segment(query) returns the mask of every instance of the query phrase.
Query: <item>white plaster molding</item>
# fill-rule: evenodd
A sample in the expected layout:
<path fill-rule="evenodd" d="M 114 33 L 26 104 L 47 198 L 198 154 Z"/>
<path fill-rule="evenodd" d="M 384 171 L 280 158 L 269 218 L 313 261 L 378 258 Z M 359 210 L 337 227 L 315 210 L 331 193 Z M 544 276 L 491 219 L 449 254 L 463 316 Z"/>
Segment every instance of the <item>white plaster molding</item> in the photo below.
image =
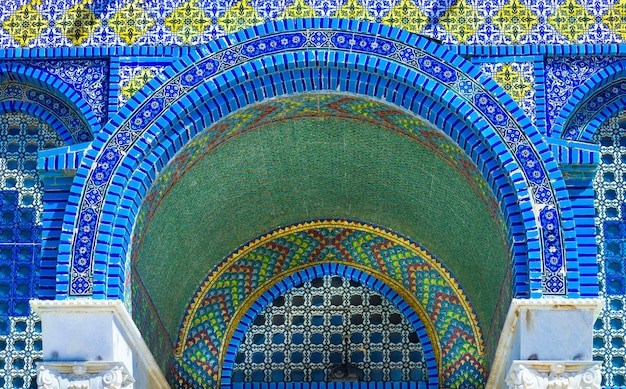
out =
<path fill-rule="evenodd" d="M 123 363 L 115 362 L 41 362 L 37 364 L 38 369 L 37 384 L 39 389 L 122 389 L 129 388 L 134 381 Z"/>
<path fill-rule="evenodd" d="M 132 366 L 127 366 L 135 380 L 134 388 L 168 388 L 170 387 L 142 336 L 124 305 L 120 300 L 96 300 L 84 298 L 79 299 L 57 300 L 30 300 L 31 308 L 42 318 L 43 333 L 44 363 L 58 362 L 59 358 L 55 358 L 46 352 L 46 340 L 45 336 L 46 320 L 56 320 L 63 317 L 72 318 L 72 317 L 99 320 L 103 317 L 112 317 L 114 323 L 122 337 L 124 342 L 132 352 Z M 78 360 L 89 361 L 90 364 L 98 360 L 88 358 Z M 93 348 L 93 344 L 86 344 L 87 348 Z M 111 358 L 116 361 L 125 360 L 117 358 Z M 77 358 L 68 358 L 72 360 L 77 361 Z M 73 341 L 77 340 L 74 336 Z M 101 323 L 93 323 L 97 325 Z"/>
<path fill-rule="evenodd" d="M 558 361 L 514 361 L 508 373 L 506 382 L 508 389 L 601 389 L 601 368 L 600 363 L 594 362 Z"/>
<path fill-rule="evenodd" d="M 589 298 L 573 299 L 562 297 L 542 297 L 544 298 L 526 299 L 512 299 L 506 319 L 502 329 L 498 344 L 491 367 L 486 389 L 501 389 L 504 385 L 506 374 L 513 360 L 520 359 L 519 354 L 519 325 L 521 315 L 524 310 L 542 311 L 553 311 L 557 310 L 568 311 L 581 311 L 592 312 L 595 319 L 603 306 L 603 300 L 599 298 Z M 592 337 L 592 332 L 589 332 L 588 336 Z"/>

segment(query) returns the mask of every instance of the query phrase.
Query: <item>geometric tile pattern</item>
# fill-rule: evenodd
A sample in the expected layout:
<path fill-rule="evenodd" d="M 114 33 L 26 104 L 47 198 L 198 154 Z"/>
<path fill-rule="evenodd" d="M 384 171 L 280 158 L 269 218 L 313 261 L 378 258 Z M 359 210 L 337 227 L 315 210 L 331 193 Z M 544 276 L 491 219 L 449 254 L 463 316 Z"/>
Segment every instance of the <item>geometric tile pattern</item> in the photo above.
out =
<path fill-rule="evenodd" d="M 49 148 L 55 148 L 65 144 L 47 124 L 21 113 L 8 113 L 0 116 L 0 297 L 0 386 L 6 388 L 25 388 L 32 387 L 36 373 L 33 361 L 42 357 L 41 348 L 41 330 L 39 322 L 35 315 L 30 314 L 29 299 L 37 296 L 41 243 L 41 226 L 43 207 L 43 191 L 37 168 L 37 151 Z"/>
<path fill-rule="evenodd" d="M 218 18 L 217 23 L 226 33 L 230 33 L 250 27 L 264 22 L 264 20 L 257 10 L 251 6 L 248 0 L 241 0 L 232 7 L 228 9 Z M 306 13 L 302 12 L 300 7 L 293 6 L 287 10 L 291 10 L 294 9 L 302 15 L 306 15 Z"/>
<path fill-rule="evenodd" d="M 620 59 L 619 57 L 593 57 L 573 56 L 571 57 L 550 57 L 546 58 L 545 68 L 546 98 L 546 119 L 547 121 L 546 132 L 547 137 L 552 135 L 552 128 L 562 109 L 567 103 L 577 88 L 603 68 L 614 63 Z"/>
<path fill-rule="evenodd" d="M 62 0 L 33 0 L 22 5 L 7 8 L 8 12 L 0 15 L 0 47 L 27 47 L 146 45 L 157 46 L 205 44 L 226 34 L 261 23 L 282 19 L 309 17 L 338 17 L 373 21 L 420 33 L 448 44 L 494 45 L 501 44 L 572 44 L 621 43 L 626 40 L 626 0 L 616 0 L 614 4 L 595 7 L 595 2 L 571 0 L 561 1 L 526 0 L 491 1 L 487 0 L 462 0 L 439 2 L 416 0 L 299 0 L 265 1 L 241 0 L 237 1 L 125 0 L 92 3 L 88 1 Z"/>
<path fill-rule="evenodd" d="M 429 18 L 415 5 L 409 0 L 401 0 L 396 6 L 392 8 L 390 12 L 381 20 L 383 24 L 392 26 L 416 33 L 420 33 L 429 22 Z"/>
<path fill-rule="evenodd" d="M 37 315 L 33 313 L 27 316 L 11 316 L 7 322 L 0 323 L 7 328 L 0 331 L 0 384 L 3 389 L 24 389 L 36 387 L 35 383 L 37 374 L 35 363 L 42 361 L 43 355 L 42 346 L 41 323 Z"/>
<path fill-rule="evenodd" d="M 184 44 L 189 44 L 211 24 L 211 21 L 203 10 L 196 5 L 194 1 L 188 1 L 177 8 L 164 20 L 164 24 L 182 40 Z"/>
<path fill-rule="evenodd" d="M 595 18 L 575 0 L 566 0 L 548 19 L 549 23 L 560 33 L 572 42 L 576 42 L 595 22 Z"/>
<path fill-rule="evenodd" d="M 54 75 L 70 86 L 74 91 L 78 93 L 89 107 L 89 109 L 96 117 L 101 125 L 105 123 L 107 119 L 109 64 L 107 60 L 101 59 L 78 59 L 56 60 L 52 59 L 48 60 L 24 61 L 19 63 L 27 66 Z"/>
<path fill-rule="evenodd" d="M 45 16 L 40 13 L 33 5 L 41 4 L 41 0 L 34 0 L 30 3 L 26 4 L 20 8 L 2 23 L 2 27 L 8 32 L 10 36 L 22 46 L 27 46 L 48 27 L 49 23 Z"/>
<path fill-rule="evenodd" d="M 60 18 L 55 23 L 56 28 L 71 41 L 74 45 L 79 46 L 83 42 L 97 29 L 101 26 L 102 22 L 85 4 L 81 2 L 73 6 Z"/>
<path fill-rule="evenodd" d="M 474 8 L 465 0 L 458 0 L 453 6 L 447 9 L 443 16 L 439 19 L 439 23 L 455 38 L 458 43 L 465 43 L 485 22 L 485 18 L 478 10 Z"/>
<path fill-rule="evenodd" d="M 415 300 L 407 296 L 408 301 L 427 328 L 437 357 L 442 387 L 459 388 L 467 387 L 482 388 L 486 381 L 483 340 L 476 316 L 467 298 L 451 274 L 423 248 L 389 231 L 362 223 L 342 220 L 320 220 L 284 227 L 252 240 L 228 256 L 217 269 L 205 279 L 190 302 L 174 353 L 175 359 L 174 379 L 180 387 L 214 387 L 220 376 L 221 349 L 227 346 L 231 324 L 240 314 L 245 313 L 258 297 L 259 287 L 275 284 L 296 269 L 308 265 L 332 262 L 367 269 L 376 278 L 386 283 L 394 281 L 401 284 Z"/>
<path fill-rule="evenodd" d="M 594 181 L 597 237 L 598 243 L 598 272 L 600 280 L 600 296 L 606 300 L 594 327 L 593 350 L 594 360 L 602 361 L 603 384 L 607 387 L 623 387 L 626 383 L 626 351 L 624 347 L 626 340 L 626 324 L 624 320 L 624 310 L 626 306 L 626 156 L 626 110 L 608 119 L 596 132 L 593 139 L 600 147 L 600 161 Z"/>
<path fill-rule="evenodd" d="M 118 73 L 120 77 L 120 92 L 118 96 L 118 108 L 121 108 L 133 95 L 161 72 L 164 66 L 121 66 Z"/>
<path fill-rule="evenodd" d="M 516 43 L 520 41 L 520 39 L 527 35 L 530 31 L 538 22 L 538 17 L 527 7 L 519 0 L 511 0 L 501 8 L 492 19 L 493 24 L 503 32 L 512 43 Z"/>
<path fill-rule="evenodd" d="M 622 40 L 626 40 L 626 0 L 618 0 L 602 17 L 602 22 L 618 35 Z"/>
<path fill-rule="evenodd" d="M 527 116 L 534 124 L 536 117 L 535 82 L 534 67 L 532 62 L 512 62 L 510 63 L 480 63 L 481 70 L 488 75 L 510 94 L 513 99 L 517 102 Z"/>
<path fill-rule="evenodd" d="M 132 45 L 155 25 L 155 21 L 147 11 L 142 6 L 143 1 L 139 0 L 134 0 L 118 10 L 113 17 L 108 20 L 108 25 L 127 45 Z"/>
<path fill-rule="evenodd" d="M 276 299 L 255 317 L 238 349 L 233 370 L 233 382 L 304 382 L 319 381 L 328 382 L 338 378 L 345 370 L 339 369 L 348 363 L 354 366 L 360 382 L 391 381 L 425 381 L 427 375 L 423 349 L 415 330 L 395 305 L 385 297 L 361 284 L 341 277 L 327 275 L 296 286 Z"/>

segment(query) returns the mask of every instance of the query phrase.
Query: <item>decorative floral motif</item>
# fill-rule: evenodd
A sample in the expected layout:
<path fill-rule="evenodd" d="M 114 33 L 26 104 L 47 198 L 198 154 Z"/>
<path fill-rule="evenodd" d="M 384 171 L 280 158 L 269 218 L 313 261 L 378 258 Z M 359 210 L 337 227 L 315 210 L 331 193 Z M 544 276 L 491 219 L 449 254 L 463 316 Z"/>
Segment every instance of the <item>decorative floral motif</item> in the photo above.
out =
<path fill-rule="evenodd" d="M 421 32 L 429 22 L 429 18 L 416 6 L 409 0 L 402 0 L 382 19 L 382 23 L 417 33 Z"/>
<path fill-rule="evenodd" d="M 602 68 L 614 63 L 619 58 L 603 57 L 550 57 L 546 59 L 546 94 L 547 116 L 547 131 L 546 133 L 549 137 L 552 133 L 552 127 L 561 110 L 569 100 L 576 88 L 590 78 L 598 71 Z"/>
<path fill-rule="evenodd" d="M 518 42 L 538 23 L 538 17 L 519 0 L 511 0 L 501 8 L 492 19 L 492 23 L 496 26 L 514 43 Z"/>
<path fill-rule="evenodd" d="M 303 33 L 289 33 L 266 38 L 253 42 L 244 44 L 241 53 L 247 57 L 251 58 L 289 49 L 301 48 L 306 42 L 307 39 Z"/>
<path fill-rule="evenodd" d="M 620 36 L 622 40 L 626 40 L 626 0 L 620 0 L 602 16 L 602 22 L 607 25 L 610 29 Z"/>
<path fill-rule="evenodd" d="M 209 77 L 217 72 L 219 65 L 219 63 L 215 60 L 212 59 L 196 65 L 184 73 L 181 78 L 181 85 L 188 87 L 192 87 L 196 85 L 203 80 Z M 155 110 L 155 114 L 162 109 L 162 100 L 158 106 L 153 103 L 148 105 L 152 106 L 151 110 Z"/>
<path fill-rule="evenodd" d="M 249 0 L 242 0 L 227 10 L 223 15 L 218 18 L 217 22 L 222 29 L 227 33 L 230 33 L 250 27 L 264 22 L 264 20 L 257 10 L 252 7 L 249 3 Z"/>
<path fill-rule="evenodd" d="M 456 81 L 457 77 L 456 73 L 453 68 L 452 68 L 429 56 L 423 56 L 418 59 L 419 67 L 425 72 L 431 75 L 441 81 L 445 83 L 452 83 Z"/>
<path fill-rule="evenodd" d="M 508 116 L 496 102 L 488 94 L 484 93 L 477 93 L 474 97 L 474 101 L 480 111 L 484 113 L 490 121 L 496 125 L 501 126 L 506 126 L 509 120 Z"/>
<path fill-rule="evenodd" d="M 186 44 L 191 43 L 193 39 L 204 32 L 211 23 L 210 19 L 203 10 L 196 5 L 194 0 L 189 0 L 177 8 L 164 20 L 164 24 L 182 40 Z"/>
<path fill-rule="evenodd" d="M 516 155 L 520 161 L 525 171 L 526 169 L 527 176 L 529 179 L 537 184 L 541 184 L 544 180 L 546 176 L 544 172 L 541 164 L 537 157 L 530 147 L 526 145 L 520 145 L 517 150 Z"/>
<path fill-rule="evenodd" d="M 566 0 L 548 19 L 548 21 L 554 28 L 571 42 L 577 42 L 580 37 L 595 23 L 595 18 L 575 0 Z"/>
<path fill-rule="evenodd" d="M 467 2 L 467 0 L 459 0 L 451 7 L 439 18 L 439 22 L 459 43 L 463 43 L 469 39 L 485 22 L 485 17 Z"/>
<path fill-rule="evenodd" d="M 164 106 L 164 99 L 162 98 L 154 97 L 149 100 L 145 106 L 141 109 L 132 117 L 130 126 L 131 130 L 135 131 L 139 131 L 144 130 L 153 119 L 163 110 Z M 197 75 L 194 74 L 191 79 L 191 81 L 195 81 L 197 79 L 193 78 Z"/>
<path fill-rule="evenodd" d="M 546 287 L 553 291 L 563 290 L 564 286 L 564 275 L 558 272 L 563 268 L 563 249 L 561 243 L 560 231 L 557 224 L 557 212 L 554 208 L 546 207 L 540 211 L 541 232 L 544 245 L 543 247 L 544 255 L 547 259 L 545 265 L 548 271 L 543 277 Z"/>
<path fill-rule="evenodd" d="M 56 28 L 60 31 L 75 45 L 80 45 L 101 26 L 102 22 L 85 4 L 88 0 L 84 0 L 84 1 L 74 5 L 60 18 L 55 23 Z"/>
<path fill-rule="evenodd" d="M 27 46 L 45 30 L 50 24 L 48 20 L 38 11 L 33 6 L 41 4 L 42 0 L 34 0 L 21 7 L 2 23 L 2 27 L 10 34 L 10 36 L 22 46 Z"/>
<path fill-rule="evenodd" d="M 358 35 L 350 33 L 336 33 L 331 39 L 332 43 L 338 48 L 355 50 L 358 51 L 374 53 L 380 55 L 387 56 L 395 52 L 396 48 L 393 42 L 378 37 L 374 38 L 368 36 Z"/>
<path fill-rule="evenodd" d="M 375 21 L 375 19 L 364 6 L 359 3 L 359 0 L 347 0 L 335 13 L 332 17 L 341 18 L 361 20 Z"/>
<path fill-rule="evenodd" d="M 155 25 L 155 21 L 145 9 L 141 7 L 142 0 L 134 0 L 117 11 L 113 17 L 108 20 L 108 25 L 119 37 L 123 39 L 126 44 L 131 45 L 133 44 L 151 29 Z"/>
<path fill-rule="evenodd" d="M 28 61 L 23 64 L 55 75 L 72 87 L 74 91 L 78 92 L 97 118 L 102 125 L 107 120 L 107 107 L 109 67 L 107 61 L 97 59 L 81 60 L 74 59 L 70 60 Z"/>

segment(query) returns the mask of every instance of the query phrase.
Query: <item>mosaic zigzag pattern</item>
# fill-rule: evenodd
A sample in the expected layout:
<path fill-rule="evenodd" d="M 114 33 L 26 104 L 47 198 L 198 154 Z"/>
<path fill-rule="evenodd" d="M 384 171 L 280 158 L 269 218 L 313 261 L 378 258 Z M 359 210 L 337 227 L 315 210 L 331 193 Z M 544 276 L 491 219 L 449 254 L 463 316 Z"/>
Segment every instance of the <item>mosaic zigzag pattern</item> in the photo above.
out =
<path fill-rule="evenodd" d="M 441 382 L 444 387 L 454 388 L 469 387 L 479 388 L 485 384 L 487 375 L 484 358 L 484 347 L 478 320 L 464 294 L 454 279 L 440 263 L 421 247 L 384 229 L 356 222 L 334 220 L 305 223 L 280 229 L 250 242 L 231 255 L 207 278 L 191 301 L 175 349 L 174 380 L 183 387 L 214 387 L 219 381 L 222 354 L 228 345 L 230 333 L 237 324 L 237 315 L 246 311 L 264 289 L 278 282 L 293 270 L 321 262 L 336 262 L 363 267 L 385 279 L 401 284 L 415 299 L 415 303 L 430 334 L 441 369 Z"/>

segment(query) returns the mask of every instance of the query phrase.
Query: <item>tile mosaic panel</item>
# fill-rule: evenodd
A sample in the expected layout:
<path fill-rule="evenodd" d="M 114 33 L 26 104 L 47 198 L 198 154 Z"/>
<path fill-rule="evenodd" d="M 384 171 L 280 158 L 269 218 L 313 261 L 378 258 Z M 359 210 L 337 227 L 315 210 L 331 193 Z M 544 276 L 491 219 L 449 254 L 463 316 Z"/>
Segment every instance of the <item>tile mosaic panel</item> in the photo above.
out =
<path fill-rule="evenodd" d="M 591 121 L 595 119 L 602 111 L 606 107 L 612 104 L 619 104 L 626 96 L 626 80 L 622 79 L 607 85 L 595 91 L 593 96 L 581 104 L 570 116 L 563 126 L 564 130 L 563 137 L 567 139 L 579 139 L 583 132 L 594 131 L 588 127 Z"/>
<path fill-rule="evenodd" d="M 22 65 L 38 69 L 56 76 L 69 85 L 78 93 L 88 105 L 99 121 L 102 126 L 107 121 L 107 107 L 108 91 L 109 69 L 108 61 L 103 59 L 94 59 L 84 60 L 80 59 L 66 60 L 55 60 L 52 59 L 44 61 L 24 61 Z"/>
<path fill-rule="evenodd" d="M 118 73 L 120 80 L 119 84 L 118 105 L 118 109 L 122 107 L 131 97 L 164 69 L 165 65 L 158 64 L 160 65 L 143 65 L 139 66 L 135 65 L 120 65 Z"/>
<path fill-rule="evenodd" d="M 600 145 L 601 160 L 594 180 L 597 236 L 598 246 L 598 273 L 600 280 L 600 296 L 605 298 L 605 304 L 595 324 L 594 330 L 593 351 L 594 359 L 602 362 L 603 385 L 607 387 L 623 387 L 626 383 L 626 354 L 624 346 L 626 339 L 626 324 L 624 320 L 624 309 L 626 305 L 626 154 L 626 111 L 622 111 L 617 115 L 612 117 L 598 129 L 593 140 Z"/>
<path fill-rule="evenodd" d="M 604 67 L 618 61 L 619 57 L 548 57 L 545 64 L 546 96 L 546 116 L 547 122 L 546 135 L 551 136 L 553 123 L 578 86 L 583 84 L 587 80 Z"/>
<path fill-rule="evenodd" d="M 416 331 L 404 315 L 384 296 L 359 283 L 341 277 L 323 276 L 296 286 L 267 306 L 254 320 L 238 349 L 232 378 L 232 382 L 330 382 L 348 378 L 357 378 L 361 382 L 394 382 L 427 381 L 427 375 L 423 349 Z"/>
<path fill-rule="evenodd" d="M 36 316 L 30 313 L 29 299 L 37 295 L 41 243 L 40 238 L 43 207 L 42 199 L 43 191 L 37 168 L 37 152 L 44 149 L 58 147 L 65 144 L 57 134 L 44 123 L 19 112 L 0 115 L 0 205 L 2 213 L 0 223 L 0 388 L 29 388 L 33 384 L 35 372 L 34 361 L 42 358 L 41 345 L 40 324 Z"/>
<path fill-rule="evenodd" d="M 512 63 L 484 63 L 480 64 L 481 70 L 487 74 L 510 94 L 513 99 L 517 102 L 527 116 L 535 124 L 536 114 L 535 87 L 534 66 L 532 62 L 516 62 Z"/>
<path fill-rule="evenodd" d="M 503 44 L 566 44 L 621 43 L 626 37 L 624 18 L 626 13 L 626 0 L 602 2 L 585 0 L 449 0 L 438 2 L 419 0 L 283 0 L 271 2 L 266 0 L 213 1 L 205 0 L 124 0 L 113 2 L 104 1 L 50 0 L 13 0 L 0 14 L 0 44 L 5 47 L 113 46 L 118 45 L 189 45 L 204 44 L 225 34 L 268 21 L 290 18 L 337 17 L 374 21 L 425 35 L 448 44 L 498 45 Z"/>

